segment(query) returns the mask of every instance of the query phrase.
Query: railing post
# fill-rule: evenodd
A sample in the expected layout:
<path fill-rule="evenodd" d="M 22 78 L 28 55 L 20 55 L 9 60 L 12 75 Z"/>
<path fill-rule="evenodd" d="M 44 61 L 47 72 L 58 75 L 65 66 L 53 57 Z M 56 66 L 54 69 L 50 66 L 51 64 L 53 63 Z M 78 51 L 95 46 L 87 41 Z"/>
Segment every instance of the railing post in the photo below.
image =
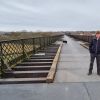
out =
<path fill-rule="evenodd" d="M 39 37 L 39 38 L 40 50 L 42 48 L 41 41 L 41 37 Z"/>
<path fill-rule="evenodd" d="M 45 49 L 45 37 L 43 37 L 44 47 Z"/>
<path fill-rule="evenodd" d="M 33 37 L 33 53 L 35 53 L 35 39 Z"/>
<path fill-rule="evenodd" d="M 47 37 L 47 45 L 49 45 L 49 37 Z"/>
<path fill-rule="evenodd" d="M 45 38 L 41 37 L 41 45 L 43 50 L 44 48 L 44 41 L 43 43 L 44 40 L 43 39 Z"/>
<path fill-rule="evenodd" d="M 50 37 L 48 37 L 48 43 L 50 46 Z"/>
<path fill-rule="evenodd" d="M 3 66 L 4 68 L 3 56 L 3 52 L 2 43 L 0 41 L 0 54 L 1 66 L 0 70 L 1 72 L 1 77 L 2 77 L 4 73 Z"/>
<path fill-rule="evenodd" d="M 52 42 L 52 37 L 50 37 L 50 45 Z"/>
<path fill-rule="evenodd" d="M 21 41 L 22 43 L 22 52 L 23 58 L 24 60 L 26 56 L 25 53 L 25 46 L 23 38 Z"/>
<path fill-rule="evenodd" d="M 46 47 L 48 44 L 48 37 L 46 37 Z"/>
<path fill-rule="evenodd" d="M 48 37 L 46 37 L 46 42 L 48 47 Z"/>
<path fill-rule="evenodd" d="M 52 43 L 52 36 L 51 38 L 51 45 Z"/>
<path fill-rule="evenodd" d="M 47 45 L 47 37 L 45 37 L 45 48 Z"/>

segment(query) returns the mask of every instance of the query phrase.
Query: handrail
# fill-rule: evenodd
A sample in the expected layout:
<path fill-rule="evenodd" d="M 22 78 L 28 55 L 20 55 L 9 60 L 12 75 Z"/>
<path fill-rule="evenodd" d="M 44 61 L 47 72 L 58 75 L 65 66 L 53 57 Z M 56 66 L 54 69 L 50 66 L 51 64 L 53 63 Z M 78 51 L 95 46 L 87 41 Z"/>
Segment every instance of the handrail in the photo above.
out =
<path fill-rule="evenodd" d="M 88 42 L 89 43 L 93 37 L 93 35 L 82 35 L 78 34 L 72 35 L 74 34 L 69 34 L 68 36 L 75 38 L 79 40 L 81 40 L 85 42 Z"/>
<path fill-rule="evenodd" d="M 5 71 L 6 70 L 10 69 L 15 66 L 15 65 L 19 63 L 25 59 L 26 59 L 30 58 L 28 57 L 35 53 L 39 50 L 44 48 L 49 45 L 53 43 L 61 37 L 63 35 L 59 35 L 55 36 L 51 36 L 31 38 L 26 39 L 12 40 L 1 41 L 0 44 L 0 72 L 3 74 Z"/>

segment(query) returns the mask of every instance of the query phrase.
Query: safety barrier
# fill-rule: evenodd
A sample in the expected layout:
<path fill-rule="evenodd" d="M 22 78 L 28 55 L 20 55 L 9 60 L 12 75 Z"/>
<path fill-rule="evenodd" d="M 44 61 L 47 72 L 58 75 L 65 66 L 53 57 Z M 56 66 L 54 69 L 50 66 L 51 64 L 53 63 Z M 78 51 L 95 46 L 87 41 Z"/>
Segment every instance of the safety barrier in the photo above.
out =
<path fill-rule="evenodd" d="M 8 69 L 9 69 L 9 70 L 17 64 L 26 59 L 29 59 L 27 58 L 38 51 L 38 50 L 43 49 L 47 46 L 53 43 L 59 39 L 62 35 L 57 35 L 57 36 L 41 37 L 34 38 L 24 39 L 17 40 L 1 41 L 0 44 L 0 72 L 1 74 L 4 73 L 5 70 Z"/>
<path fill-rule="evenodd" d="M 92 35 L 84 35 L 78 34 L 72 35 L 70 34 L 68 35 L 79 40 L 81 40 L 85 42 L 90 42 L 93 37 Z"/>

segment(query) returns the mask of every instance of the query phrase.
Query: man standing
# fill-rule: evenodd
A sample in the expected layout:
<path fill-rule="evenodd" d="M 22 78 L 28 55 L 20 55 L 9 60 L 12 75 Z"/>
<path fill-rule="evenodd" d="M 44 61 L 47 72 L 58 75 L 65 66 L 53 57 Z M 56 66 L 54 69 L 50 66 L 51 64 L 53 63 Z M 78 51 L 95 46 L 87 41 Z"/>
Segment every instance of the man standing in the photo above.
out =
<path fill-rule="evenodd" d="M 93 66 L 95 58 L 96 58 L 97 66 L 97 74 L 100 75 L 100 31 L 97 31 L 96 34 L 95 38 L 93 38 L 89 46 L 90 55 L 91 59 L 90 62 L 90 66 L 88 75 L 91 75 L 92 74 Z"/>

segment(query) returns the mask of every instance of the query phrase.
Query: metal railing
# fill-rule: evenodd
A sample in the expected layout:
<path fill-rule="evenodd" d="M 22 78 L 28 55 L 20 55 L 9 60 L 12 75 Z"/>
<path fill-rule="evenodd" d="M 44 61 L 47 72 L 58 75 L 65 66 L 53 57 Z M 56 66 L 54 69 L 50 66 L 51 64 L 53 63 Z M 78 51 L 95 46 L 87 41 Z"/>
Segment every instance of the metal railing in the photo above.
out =
<path fill-rule="evenodd" d="M 69 36 L 77 39 L 80 40 L 85 41 L 83 42 L 88 42 L 89 43 L 93 37 L 91 34 L 91 36 L 83 35 L 76 34 L 74 35 L 67 35 Z"/>
<path fill-rule="evenodd" d="M 28 59 L 29 57 L 30 56 L 38 51 L 38 50 L 43 49 L 47 46 L 53 43 L 59 39 L 62 35 L 59 35 L 57 36 L 41 37 L 34 38 L 24 39 L 17 40 L 3 41 L 0 42 L 0 73 L 3 74 L 6 69 L 10 69 L 9 70 L 17 64 L 24 60 L 24 59 Z"/>

